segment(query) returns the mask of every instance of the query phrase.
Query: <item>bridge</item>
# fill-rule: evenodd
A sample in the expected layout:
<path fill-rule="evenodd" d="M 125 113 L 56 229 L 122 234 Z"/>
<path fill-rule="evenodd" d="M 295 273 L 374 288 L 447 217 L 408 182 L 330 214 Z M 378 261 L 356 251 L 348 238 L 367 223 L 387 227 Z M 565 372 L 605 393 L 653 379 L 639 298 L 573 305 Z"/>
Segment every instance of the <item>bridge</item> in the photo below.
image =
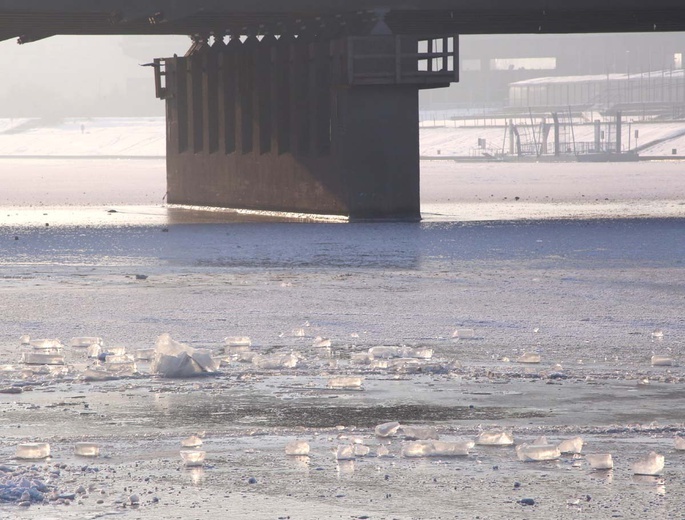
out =
<path fill-rule="evenodd" d="M 0 0 L 0 40 L 15 38 L 21 44 L 59 35 L 189 35 L 193 41 L 186 55 L 154 60 L 156 95 L 165 101 L 167 112 L 167 181 L 169 203 L 287 212 L 342 215 L 355 219 L 419 219 L 418 89 L 443 87 L 459 80 L 459 34 L 568 33 L 685 31 L 685 2 L 679 0 L 367 0 Z"/>

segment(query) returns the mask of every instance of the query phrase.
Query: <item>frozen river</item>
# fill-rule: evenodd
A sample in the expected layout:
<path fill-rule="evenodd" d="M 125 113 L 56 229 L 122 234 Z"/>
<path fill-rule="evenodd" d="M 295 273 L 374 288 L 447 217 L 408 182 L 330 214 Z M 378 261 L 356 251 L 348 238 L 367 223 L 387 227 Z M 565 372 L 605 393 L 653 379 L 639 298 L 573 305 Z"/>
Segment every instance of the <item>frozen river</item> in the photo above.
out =
<path fill-rule="evenodd" d="M 163 165 L 156 161 L 65 163 L 49 161 L 0 161 L 3 212 L 0 221 L 0 364 L 16 366 L 1 376 L 0 387 L 30 389 L 19 394 L 0 394 L 0 463 L 16 469 L 15 444 L 30 441 L 51 442 L 54 464 L 65 464 L 54 483 L 62 492 L 93 485 L 66 505 L 34 504 L 26 509 L 0 501 L 0 518 L 93 518 L 113 512 L 133 518 L 220 518 L 229 509 L 235 518 L 564 518 L 583 514 L 588 518 L 681 518 L 685 507 L 685 452 L 673 450 L 673 435 L 685 432 L 685 183 L 678 163 L 613 165 L 478 165 L 424 164 L 422 181 L 423 223 L 359 224 L 284 222 L 163 207 Z M 148 364 L 140 363 L 138 377 L 87 383 L 80 375 L 88 362 L 83 351 L 65 348 L 68 370 L 58 375 L 29 375 L 16 368 L 21 356 L 20 336 L 59 338 L 100 335 L 109 347 L 153 348 L 157 336 L 165 331 L 181 342 L 219 352 L 225 336 L 250 336 L 256 353 L 298 353 L 302 362 L 295 368 L 268 370 L 234 360 L 215 377 L 190 380 L 164 380 L 147 375 Z M 545 434 L 552 443 L 578 434 L 585 439 L 584 453 L 613 453 L 614 471 L 592 472 L 582 458 L 565 455 L 555 462 L 519 463 L 513 448 L 476 447 L 468 457 L 412 460 L 401 456 L 403 437 L 381 440 L 373 435 L 375 425 L 389 421 L 435 427 L 442 439 L 473 438 L 484 428 L 511 429 L 518 444 Z M 433 348 L 431 361 L 390 367 L 353 363 L 354 356 L 380 345 Z M 181 438 L 204 431 L 205 468 L 182 469 L 178 453 Z M 387 444 L 392 458 L 363 457 L 338 464 L 330 450 L 357 440 L 373 448 Z M 666 456 L 662 477 L 633 477 L 631 463 L 653 450 Z M 74 441 L 98 441 L 104 456 L 85 461 L 72 455 Z M 306 460 L 285 457 L 284 444 L 297 437 L 309 441 L 312 452 Z M 327 389 L 328 377 L 362 376 L 362 390 Z M 331 339 L 330 355 L 312 346 L 316 336 Z M 539 365 L 515 362 L 525 352 L 541 354 Z M 653 354 L 673 358 L 673 366 L 651 366 Z M 473 338 L 454 340 L 454 329 L 473 329 Z M 132 493 L 140 495 L 140 507 L 123 507 Z"/>

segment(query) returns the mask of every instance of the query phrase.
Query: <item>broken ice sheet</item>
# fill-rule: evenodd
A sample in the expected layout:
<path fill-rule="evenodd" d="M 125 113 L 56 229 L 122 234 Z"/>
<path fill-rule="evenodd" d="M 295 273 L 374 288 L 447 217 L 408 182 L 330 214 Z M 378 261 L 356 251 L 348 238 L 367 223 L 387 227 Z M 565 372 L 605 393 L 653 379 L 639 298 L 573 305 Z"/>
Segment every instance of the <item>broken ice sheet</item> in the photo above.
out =
<path fill-rule="evenodd" d="M 23 352 L 21 362 L 28 365 L 62 365 L 65 363 L 64 356 L 60 354 L 52 354 L 37 352 Z"/>
<path fill-rule="evenodd" d="M 566 439 L 558 444 L 559 451 L 563 454 L 579 454 L 582 452 L 583 444 L 583 438 L 577 436 L 570 439 Z"/>
<path fill-rule="evenodd" d="M 95 344 L 102 345 L 102 338 L 98 337 L 73 337 L 70 342 L 70 346 L 73 347 L 86 348 L 90 346 Z"/>
<path fill-rule="evenodd" d="M 452 338 L 461 339 L 475 339 L 475 330 L 471 328 L 459 328 L 454 330 L 452 334 Z"/>
<path fill-rule="evenodd" d="M 85 457 L 98 457 L 100 452 L 100 448 L 98 444 L 90 442 L 77 442 L 74 447 L 74 451 L 75 455 Z"/>
<path fill-rule="evenodd" d="M 507 431 L 492 430 L 490 431 L 485 431 L 480 433 L 476 440 L 477 445 L 506 446 L 510 446 L 514 444 L 514 441 L 512 433 Z"/>
<path fill-rule="evenodd" d="M 403 425 L 402 428 L 403 433 L 406 438 L 412 440 L 437 440 L 439 437 L 437 430 L 433 427 L 425 426 L 413 426 Z"/>
<path fill-rule="evenodd" d="M 59 352 L 63 347 L 62 343 L 57 339 L 41 339 L 37 340 L 31 341 L 30 345 L 35 349 L 46 350 L 53 350 Z"/>
<path fill-rule="evenodd" d="M 181 450 L 180 455 L 186 467 L 193 467 L 202 466 L 205 460 L 206 452 L 201 450 Z"/>
<path fill-rule="evenodd" d="M 373 358 L 368 352 L 356 352 L 350 354 L 350 360 L 351 364 L 366 365 L 370 364 Z"/>
<path fill-rule="evenodd" d="M 420 441 L 416 441 L 405 444 L 402 449 L 402 455 L 407 458 L 428 457 L 444 457 L 467 456 L 469 452 L 474 446 L 474 442 L 469 440 L 451 441 L 424 440 Z"/>
<path fill-rule="evenodd" d="M 378 425 L 375 428 L 375 435 L 379 437 L 388 437 L 394 435 L 400 427 L 400 422 L 392 421 L 394 422 L 389 422 Z"/>
<path fill-rule="evenodd" d="M 34 460 L 38 460 L 46 458 L 50 456 L 50 445 L 47 443 L 25 443 L 17 445 L 16 450 L 15 458 L 19 459 Z"/>
<path fill-rule="evenodd" d="M 155 349 L 138 349 L 133 351 L 133 356 L 136 361 L 151 361 L 154 357 Z"/>
<path fill-rule="evenodd" d="M 97 358 L 101 355 L 102 348 L 100 344 L 93 344 L 87 347 L 87 357 L 90 358 Z"/>
<path fill-rule="evenodd" d="M 372 347 L 368 349 L 368 355 L 373 359 L 386 359 L 402 357 L 402 348 L 395 346 L 378 346 L 376 347 Z"/>
<path fill-rule="evenodd" d="M 305 456 L 309 455 L 310 450 L 310 446 L 308 442 L 303 440 L 295 440 L 285 445 L 285 454 L 289 456 Z"/>
<path fill-rule="evenodd" d="M 385 446 L 381 445 L 377 447 L 376 455 L 377 457 L 381 458 L 390 456 L 390 452 L 388 448 Z"/>
<path fill-rule="evenodd" d="M 216 373 L 217 367 L 216 361 L 212 357 L 210 352 L 206 350 L 195 349 L 186 345 L 173 340 L 169 334 L 162 334 L 158 339 L 156 345 L 154 358 L 151 367 L 152 373 L 165 377 L 175 378 L 176 377 L 191 377 Z"/>
<path fill-rule="evenodd" d="M 288 354 L 257 355 L 252 357 L 252 364 L 258 368 L 271 370 L 285 368 L 295 368 L 299 365 L 299 360 L 297 355 L 293 353 Z"/>
<path fill-rule="evenodd" d="M 230 347 L 251 347 L 252 343 L 250 337 L 244 336 L 231 336 L 224 338 L 224 345 Z"/>
<path fill-rule="evenodd" d="M 665 460 L 664 456 L 653 451 L 642 457 L 633 464 L 633 474 L 638 475 L 655 476 L 660 475 L 663 471 Z"/>
<path fill-rule="evenodd" d="M 517 456 L 520 461 L 527 462 L 546 461 L 558 459 L 561 455 L 561 454 L 557 446 L 549 445 L 529 445 L 524 443 L 520 445 L 516 446 L 516 450 Z"/>
<path fill-rule="evenodd" d="M 585 457 L 591 468 L 597 470 L 604 470 L 613 469 L 613 460 L 611 454 L 586 454 Z"/>
<path fill-rule="evenodd" d="M 315 338 L 312 344 L 313 347 L 318 348 L 327 347 L 331 347 L 332 344 L 330 339 L 321 337 L 320 336 Z"/>
<path fill-rule="evenodd" d="M 354 445 L 340 445 L 335 452 L 335 456 L 336 460 L 354 460 L 355 456 Z"/>
<path fill-rule="evenodd" d="M 429 454 L 432 457 L 446 457 L 465 456 L 469 455 L 469 451 L 474 447 L 475 443 L 471 440 L 451 441 L 440 441 L 434 440 L 432 443 L 432 448 Z"/>
<path fill-rule="evenodd" d="M 327 384 L 328 388 L 343 389 L 361 389 L 363 382 L 363 377 L 337 377 L 335 378 L 330 378 Z"/>
<path fill-rule="evenodd" d="M 416 441 L 407 443 L 402 447 L 402 456 L 409 458 L 420 457 L 427 457 L 432 447 L 432 443 L 429 441 Z"/>
<path fill-rule="evenodd" d="M 675 450 L 679 450 L 680 451 L 685 450 L 685 437 L 684 437 L 677 435 L 674 438 L 674 446 Z"/>
<path fill-rule="evenodd" d="M 370 450 L 370 448 L 369 447 L 362 444 L 355 444 L 354 447 L 354 455 L 358 457 L 363 457 L 369 454 Z"/>
<path fill-rule="evenodd" d="M 181 440 L 181 446 L 185 448 L 193 448 L 201 446 L 203 442 L 201 438 L 195 435 L 193 435 L 189 437 Z"/>
<path fill-rule="evenodd" d="M 673 358 L 665 356 L 655 355 L 651 357 L 651 365 L 654 366 L 670 366 L 674 365 L 674 361 Z"/>
<path fill-rule="evenodd" d="M 520 363 L 531 364 L 537 364 L 541 362 L 541 358 L 540 354 L 536 353 L 527 352 L 516 358 L 516 362 Z"/>

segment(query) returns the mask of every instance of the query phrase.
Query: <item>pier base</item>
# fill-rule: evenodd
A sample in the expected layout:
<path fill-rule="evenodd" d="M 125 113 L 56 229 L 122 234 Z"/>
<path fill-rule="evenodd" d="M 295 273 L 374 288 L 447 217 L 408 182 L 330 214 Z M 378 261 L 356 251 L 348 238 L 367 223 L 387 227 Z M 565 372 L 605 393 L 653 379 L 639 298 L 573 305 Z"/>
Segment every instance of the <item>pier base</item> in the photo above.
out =
<path fill-rule="evenodd" d="M 296 38 L 233 39 L 228 42 L 195 42 L 186 56 L 155 61 L 157 94 L 166 101 L 168 203 L 280 212 L 346 216 L 352 219 L 420 219 L 419 190 L 418 89 L 446 85 L 455 80 L 458 50 L 456 37 L 426 38 L 385 36 L 351 37 L 333 41 L 301 41 Z"/>

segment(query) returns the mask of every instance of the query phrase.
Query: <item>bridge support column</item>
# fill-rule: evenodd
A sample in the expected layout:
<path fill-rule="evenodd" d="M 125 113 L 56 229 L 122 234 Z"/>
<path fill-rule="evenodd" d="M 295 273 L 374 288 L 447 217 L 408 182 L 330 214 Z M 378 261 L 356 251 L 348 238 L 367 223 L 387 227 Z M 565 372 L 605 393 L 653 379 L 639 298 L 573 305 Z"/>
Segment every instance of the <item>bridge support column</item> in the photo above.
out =
<path fill-rule="evenodd" d="M 211 47 L 205 42 L 196 42 L 185 57 L 156 60 L 157 95 L 167 101 L 167 175 L 169 203 L 254 210 L 348 216 L 352 219 L 419 219 L 418 89 L 447 85 L 456 79 L 458 49 L 456 37 L 366 36 L 330 41 L 306 41 L 296 38 L 231 39 L 226 45 L 220 38 Z"/>

